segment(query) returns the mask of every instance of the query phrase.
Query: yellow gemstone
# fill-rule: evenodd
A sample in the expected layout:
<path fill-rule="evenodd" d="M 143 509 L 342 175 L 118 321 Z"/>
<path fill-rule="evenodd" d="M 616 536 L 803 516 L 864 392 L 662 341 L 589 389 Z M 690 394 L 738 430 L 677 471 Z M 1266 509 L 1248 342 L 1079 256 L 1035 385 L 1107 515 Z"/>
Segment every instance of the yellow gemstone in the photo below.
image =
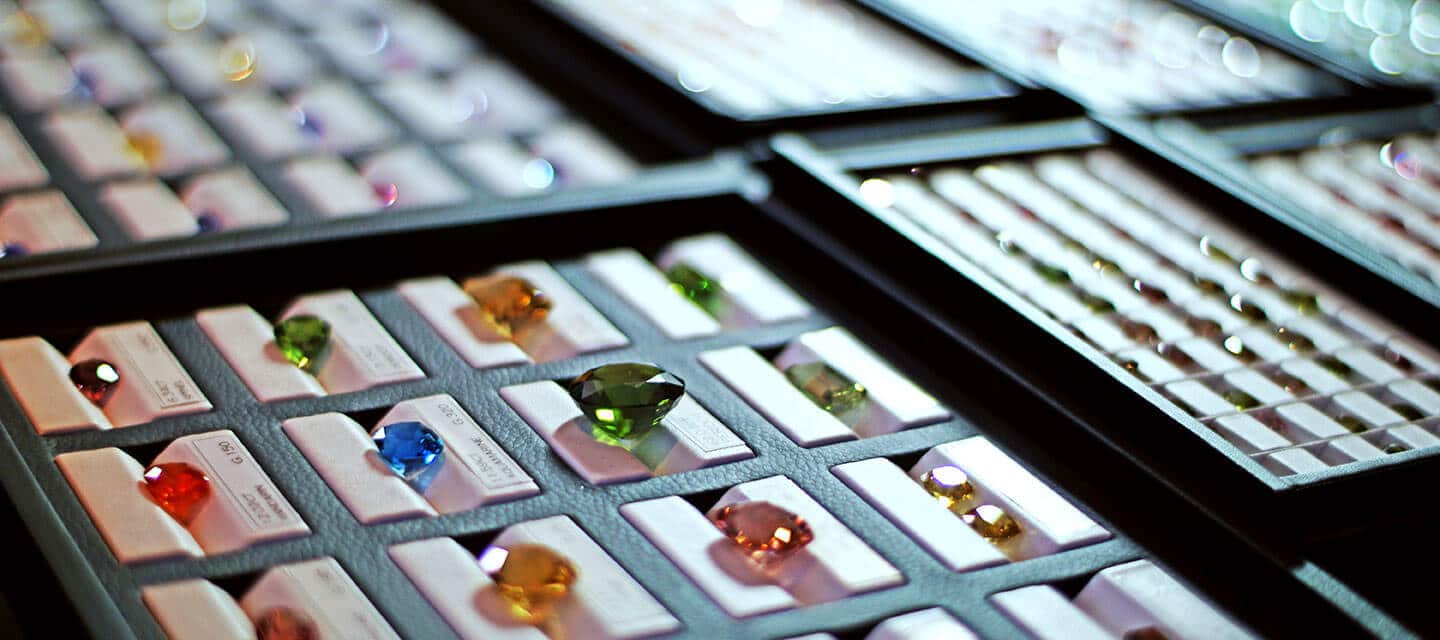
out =
<path fill-rule="evenodd" d="M 6 17 L 3 23 L 0 27 L 6 39 L 26 48 L 35 48 L 45 45 L 48 39 L 48 30 L 40 19 L 32 13 L 25 11 L 14 11 Z"/>
<path fill-rule="evenodd" d="M 720 509 L 714 517 L 713 521 L 723 534 L 752 560 L 763 567 L 777 563 L 810 543 L 814 537 L 811 527 L 804 518 L 770 502 L 762 501 L 749 501 L 728 505 Z"/>
<path fill-rule="evenodd" d="M 955 508 L 968 502 L 974 497 L 975 491 L 965 472 L 957 466 L 951 465 L 940 465 L 926 472 L 922 479 L 922 486 L 947 509 Z"/>
<path fill-rule="evenodd" d="M 1002 543 L 1022 533 L 1018 523 L 1003 509 L 995 505 L 983 504 L 961 515 L 962 520 L 969 526 L 983 537 L 994 543 Z"/>
<path fill-rule="evenodd" d="M 153 133 L 141 131 L 127 135 L 127 151 L 141 163 L 147 167 L 155 167 L 159 165 L 164 155 L 164 143 L 161 137 Z"/>
<path fill-rule="evenodd" d="M 554 605 L 568 594 L 577 577 L 577 570 L 571 561 L 550 548 L 534 544 L 518 544 L 508 547 L 491 546 L 481 553 L 479 560 L 482 568 L 490 574 L 500 595 L 516 619 L 530 623 L 544 622 L 551 614 Z"/>
<path fill-rule="evenodd" d="M 514 276 L 498 274 L 489 276 L 472 278 L 465 281 L 463 288 L 468 295 L 475 300 L 486 317 L 502 335 L 512 338 L 545 319 L 553 305 L 550 297 L 528 280 Z"/>

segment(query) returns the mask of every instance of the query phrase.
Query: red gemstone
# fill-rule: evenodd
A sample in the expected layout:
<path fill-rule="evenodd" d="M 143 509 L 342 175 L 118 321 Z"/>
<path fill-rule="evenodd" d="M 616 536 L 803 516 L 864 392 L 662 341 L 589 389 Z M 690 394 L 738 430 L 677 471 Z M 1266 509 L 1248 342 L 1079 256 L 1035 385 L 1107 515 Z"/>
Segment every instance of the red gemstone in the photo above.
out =
<path fill-rule="evenodd" d="M 264 612 L 256 621 L 256 630 L 259 640 L 315 640 L 319 634 L 310 618 L 301 612 L 285 607 L 275 607 Z"/>
<path fill-rule="evenodd" d="M 188 526 L 207 502 L 212 493 L 208 477 L 199 469 L 187 463 L 163 463 L 152 466 L 145 471 L 144 478 L 147 491 L 155 502 L 170 515 L 182 524 Z"/>
<path fill-rule="evenodd" d="M 69 372 L 69 378 L 79 391 L 89 400 L 97 405 L 103 405 L 120 380 L 120 374 L 116 367 L 110 363 L 100 359 L 90 359 L 74 364 Z"/>

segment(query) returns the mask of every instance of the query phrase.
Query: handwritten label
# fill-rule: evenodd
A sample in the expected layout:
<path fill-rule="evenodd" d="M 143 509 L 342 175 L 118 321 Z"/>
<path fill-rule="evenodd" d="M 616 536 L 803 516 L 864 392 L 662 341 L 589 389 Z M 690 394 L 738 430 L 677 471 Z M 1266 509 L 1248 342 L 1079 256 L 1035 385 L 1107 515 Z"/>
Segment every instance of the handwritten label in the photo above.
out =
<path fill-rule="evenodd" d="M 443 420 L 450 450 L 489 489 L 495 490 L 534 483 L 533 481 L 466 412 L 451 402 L 441 401 L 432 405 L 433 413 Z"/>
<path fill-rule="evenodd" d="M 143 381 L 156 397 L 162 410 L 206 402 L 205 397 L 152 327 L 147 324 L 135 324 L 114 328 L 111 334 L 114 345 L 121 351 L 129 365 L 128 370 L 121 370 L 121 375 L 127 379 Z"/>
<path fill-rule="evenodd" d="M 300 518 L 233 434 L 224 433 L 192 439 L 188 443 L 208 467 L 212 481 L 216 482 L 232 504 L 243 513 L 252 531 L 259 532 L 292 526 Z"/>

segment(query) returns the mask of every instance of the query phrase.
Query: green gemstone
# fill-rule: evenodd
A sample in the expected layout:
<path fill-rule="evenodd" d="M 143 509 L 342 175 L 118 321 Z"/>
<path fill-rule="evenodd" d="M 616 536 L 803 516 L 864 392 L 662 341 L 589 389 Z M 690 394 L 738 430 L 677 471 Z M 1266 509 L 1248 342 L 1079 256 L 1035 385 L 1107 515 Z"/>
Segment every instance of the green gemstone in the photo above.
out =
<path fill-rule="evenodd" d="M 1072 280 L 1066 270 L 1060 267 L 1036 259 L 1032 264 L 1034 271 L 1047 281 L 1056 284 L 1067 284 Z"/>
<path fill-rule="evenodd" d="M 594 368 L 577 377 L 568 387 L 569 394 L 593 424 L 592 435 L 600 442 L 627 448 L 652 430 L 677 403 L 685 391 L 685 384 L 680 378 L 652 364 L 638 363 L 616 363 Z"/>
<path fill-rule="evenodd" d="M 719 282 L 710 278 L 683 262 L 679 262 L 666 269 L 665 276 L 670 282 L 673 289 L 713 315 L 718 315 L 722 310 L 723 302 L 722 289 Z"/>
<path fill-rule="evenodd" d="M 295 315 L 278 322 L 273 329 L 276 344 L 287 361 L 306 371 L 313 371 L 324 358 L 330 346 L 331 330 L 330 324 L 321 318 L 311 315 Z"/>
<path fill-rule="evenodd" d="M 1389 443 L 1383 449 L 1386 454 L 1393 454 L 1402 453 L 1410 450 L 1410 448 L 1402 444 L 1396 443 Z"/>
<path fill-rule="evenodd" d="M 1110 301 L 1100 296 L 1088 293 L 1079 293 L 1079 300 L 1091 311 L 1100 314 L 1114 312 L 1115 308 Z"/>
<path fill-rule="evenodd" d="M 1319 312 L 1318 298 L 1315 294 L 1307 291 L 1286 289 L 1281 291 L 1282 298 L 1295 307 L 1300 314 L 1305 315 L 1313 315 Z"/>
<path fill-rule="evenodd" d="M 1362 433 L 1368 429 L 1367 425 L 1357 417 L 1350 415 L 1343 415 L 1336 418 L 1336 421 L 1348 430 L 1354 433 Z"/>
<path fill-rule="evenodd" d="M 842 416 L 860 407 L 864 402 L 867 392 L 865 386 L 853 381 L 821 361 L 790 366 L 784 370 L 785 377 L 815 404 L 833 415 Z"/>
<path fill-rule="evenodd" d="M 1239 411 L 1245 411 L 1260 406 L 1260 402 L 1250 394 L 1238 389 L 1233 389 L 1223 392 L 1223 398 Z"/>

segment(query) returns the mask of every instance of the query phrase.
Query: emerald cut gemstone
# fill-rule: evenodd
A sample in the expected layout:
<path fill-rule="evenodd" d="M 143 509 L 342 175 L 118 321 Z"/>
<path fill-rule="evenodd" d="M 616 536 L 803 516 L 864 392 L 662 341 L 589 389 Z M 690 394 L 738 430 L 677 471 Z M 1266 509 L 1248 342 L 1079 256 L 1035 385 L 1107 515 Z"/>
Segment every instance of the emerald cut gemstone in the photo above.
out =
<path fill-rule="evenodd" d="M 723 302 L 722 289 L 719 282 L 707 276 L 685 263 L 677 262 L 666 270 L 665 275 L 672 288 L 712 315 L 716 315 L 722 311 Z"/>
<path fill-rule="evenodd" d="M 312 315 L 295 315 L 278 322 L 274 329 L 275 342 L 287 361 L 306 371 L 312 371 L 326 355 L 330 346 L 331 330 L 330 324 L 322 319 Z"/>
<path fill-rule="evenodd" d="M 569 386 L 568 392 L 593 425 L 592 434 L 599 442 L 627 448 L 652 430 L 674 407 L 685 392 L 685 384 L 682 379 L 652 364 L 640 363 L 616 363 L 594 368 L 577 377 Z"/>
<path fill-rule="evenodd" d="M 860 407 L 866 398 L 867 392 L 864 386 L 850 379 L 823 362 L 814 362 L 790 366 L 784 370 L 786 378 L 820 408 L 833 415 L 842 416 Z"/>

